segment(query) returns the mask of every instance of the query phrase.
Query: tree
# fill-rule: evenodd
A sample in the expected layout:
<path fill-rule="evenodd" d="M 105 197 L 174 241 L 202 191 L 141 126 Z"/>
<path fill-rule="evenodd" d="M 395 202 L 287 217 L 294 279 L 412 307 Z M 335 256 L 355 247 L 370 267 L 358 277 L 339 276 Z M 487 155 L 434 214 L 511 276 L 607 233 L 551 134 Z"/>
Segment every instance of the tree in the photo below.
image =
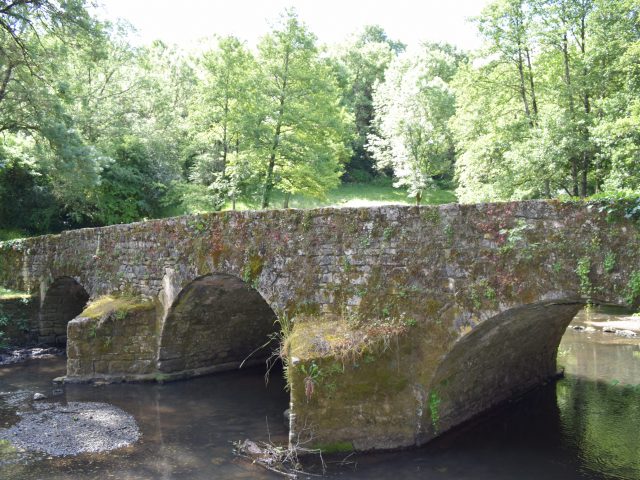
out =
<path fill-rule="evenodd" d="M 298 19 L 295 13 L 290 10 L 285 13 L 276 29 L 262 39 L 258 47 L 259 52 L 258 93 L 254 126 L 255 150 L 260 163 L 256 166 L 263 172 L 262 209 L 269 206 L 273 189 L 277 186 L 284 192 L 286 200 L 290 194 L 300 192 L 320 196 L 328 189 L 337 185 L 342 172 L 342 166 L 348 157 L 348 150 L 345 146 L 348 116 L 339 103 L 340 98 L 338 88 L 329 65 L 321 59 L 315 44 L 316 39 Z"/>
<path fill-rule="evenodd" d="M 243 43 L 233 36 L 219 39 L 216 46 L 203 54 L 200 64 L 202 81 L 198 85 L 191 107 L 190 127 L 194 141 L 192 147 L 195 151 L 189 179 L 207 187 L 212 198 L 212 203 L 219 208 L 229 196 L 233 201 L 244 192 L 245 176 L 238 173 L 245 170 L 241 166 L 245 161 L 244 154 L 249 146 L 247 137 L 251 135 L 251 111 L 254 107 L 252 100 L 255 98 L 255 85 L 254 78 L 257 67 L 254 59 Z"/>
<path fill-rule="evenodd" d="M 25 149 L 23 155 L 37 160 L 30 165 L 40 173 L 50 177 L 49 185 L 67 210 L 81 206 L 84 193 L 99 182 L 100 172 L 106 159 L 100 152 L 85 142 L 69 109 L 68 85 L 58 77 L 59 67 L 65 63 L 70 51 L 91 49 L 95 44 L 103 41 L 104 37 L 100 25 L 93 21 L 86 10 L 84 1 L 53 2 L 45 0 L 4 2 L 0 6 L 0 132 L 4 134 L 3 143 L 11 141 Z"/>
<path fill-rule="evenodd" d="M 498 0 L 489 5 L 477 21 L 485 40 L 485 49 L 480 52 L 475 67 L 462 69 L 454 83 L 460 100 L 453 123 L 458 148 L 462 155 L 457 163 L 458 195 L 464 201 L 550 197 L 562 194 L 584 197 L 613 185 L 632 185 L 634 181 L 621 183 L 610 175 L 612 166 L 632 163 L 637 139 L 625 133 L 633 123 L 634 94 L 629 95 L 638 73 L 629 71 L 631 48 L 638 39 L 638 4 L 632 1 L 610 2 L 603 0 Z M 622 167 L 628 175 L 635 176 L 628 167 Z"/>
<path fill-rule="evenodd" d="M 352 180 L 358 180 L 365 179 L 375 172 L 375 161 L 370 151 L 366 147 L 368 136 L 377 133 L 375 129 L 373 93 L 375 84 L 384 81 L 386 71 L 393 59 L 405 50 L 405 45 L 400 42 L 389 39 L 382 27 L 375 25 L 365 26 L 362 31 L 340 46 L 333 56 L 340 86 L 343 92 L 343 103 L 347 109 L 354 117 L 354 127 L 353 138 L 351 142 L 353 153 L 346 167 L 348 178 Z"/>
<path fill-rule="evenodd" d="M 454 48 L 447 45 L 425 44 L 418 53 L 399 57 L 391 64 L 384 83 L 378 85 L 374 93 L 374 105 L 378 134 L 370 134 L 368 148 L 375 160 L 378 169 L 391 168 L 396 179 L 395 186 L 407 188 L 410 196 L 419 204 L 424 191 L 432 186 L 434 177 L 450 172 L 455 155 L 453 138 L 448 122 L 455 112 L 455 96 L 448 83 L 452 80 L 459 65 L 465 57 Z"/>

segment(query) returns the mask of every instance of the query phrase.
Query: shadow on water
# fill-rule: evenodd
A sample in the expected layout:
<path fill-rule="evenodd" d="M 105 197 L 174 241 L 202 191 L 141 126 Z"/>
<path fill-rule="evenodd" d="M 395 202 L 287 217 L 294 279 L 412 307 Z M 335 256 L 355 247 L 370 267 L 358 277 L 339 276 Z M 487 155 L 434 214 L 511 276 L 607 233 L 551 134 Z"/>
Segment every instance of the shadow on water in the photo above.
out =
<path fill-rule="evenodd" d="M 285 443 L 288 434 L 283 418 L 283 411 L 288 405 L 288 396 L 281 373 L 273 372 L 266 386 L 262 369 L 251 369 L 165 384 L 121 384 L 96 387 L 87 385 L 66 385 L 64 395 L 51 398 L 55 401 L 98 401 L 112 403 L 135 416 L 142 432 L 142 440 L 133 446 L 110 453 L 86 455 L 66 458 L 40 458 L 27 464 L 12 464 L 0 466 L 0 478 L 27 479 L 43 477 L 50 479 L 116 478 L 121 479 L 164 479 L 176 478 L 211 479 L 213 474 L 219 478 L 274 478 L 265 472 L 233 457 L 231 441 L 252 437 L 266 441 L 270 438 L 275 442 Z M 9 386 L 33 389 L 47 394 L 51 393 L 50 379 L 64 373 L 64 360 L 56 359 L 30 362 L 15 370 Z M 7 390 L 6 376 L 0 378 L 0 390 Z"/>
<path fill-rule="evenodd" d="M 343 465 L 336 463 L 343 458 L 329 458 L 328 478 L 368 479 L 413 478 L 494 480 L 507 479 L 640 479 L 640 342 L 595 332 L 580 332 L 569 329 L 559 349 L 559 364 L 566 367 L 566 377 L 536 390 L 521 398 L 446 434 L 422 448 L 403 452 L 350 456 Z M 143 433 L 142 441 L 131 447 L 107 454 L 89 455 L 59 459 L 43 458 L 0 466 L 0 478 L 25 479 L 39 478 L 56 479 L 116 478 L 121 479 L 257 479 L 280 478 L 232 456 L 231 441 L 247 438 L 285 443 L 287 434 L 282 413 L 289 403 L 281 374 L 272 374 L 269 384 L 265 386 L 262 369 L 252 369 L 168 384 L 113 385 L 100 387 L 68 385 L 62 400 L 105 401 L 117 405 L 135 416 Z M 29 363 L 0 369 L 0 391 L 28 389 L 51 393 L 50 379 L 64 372 L 64 361 L 57 359 Z M 587 320 L 582 314 L 573 323 L 586 324 Z"/>

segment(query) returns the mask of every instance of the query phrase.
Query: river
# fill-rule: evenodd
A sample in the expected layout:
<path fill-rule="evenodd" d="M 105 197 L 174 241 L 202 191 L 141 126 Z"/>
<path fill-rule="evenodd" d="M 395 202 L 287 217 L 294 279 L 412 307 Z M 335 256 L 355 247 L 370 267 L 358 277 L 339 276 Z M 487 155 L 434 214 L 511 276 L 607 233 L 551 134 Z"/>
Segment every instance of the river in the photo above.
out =
<path fill-rule="evenodd" d="M 566 376 L 451 432 L 420 448 L 401 452 L 353 455 L 347 458 L 327 458 L 327 477 L 346 479 L 410 479 L 415 478 L 473 480 L 526 479 L 640 479 L 640 340 L 623 338 L 600 332 L 579 331 L 569 328 L 560 345 L 558 363 L 565 367 Z M 287 432 L 282 413 L 289 401 L 281 374 L 273 373 L 267 385 L 260 369 L 252 369 L 166 384 L 68 385 L 56 401 L 108 401 L 135 416 L 142 432 L 142 439 L 135 445 L 109 453 L 57 458 L 11 451 L 0 445 L 0 479 L 97 479 L 268 479 L 280 477 L 233 455 L 231 440 L 248 439 L 286 443 Z M 51 395 L 51 379 L 65 373 L 64 359 L 56 358 L 0 367 L 0 391 L 32 390 Z M 582 311 L 571 325 L 585 326 L 590 322 L 616 320 L 613 315 Z M 0 403 L 0 429 L 16 421 L 13 407 Z M 309 460 L 306 466 L 311 472 L 319 472 L 318 462 Z"/>

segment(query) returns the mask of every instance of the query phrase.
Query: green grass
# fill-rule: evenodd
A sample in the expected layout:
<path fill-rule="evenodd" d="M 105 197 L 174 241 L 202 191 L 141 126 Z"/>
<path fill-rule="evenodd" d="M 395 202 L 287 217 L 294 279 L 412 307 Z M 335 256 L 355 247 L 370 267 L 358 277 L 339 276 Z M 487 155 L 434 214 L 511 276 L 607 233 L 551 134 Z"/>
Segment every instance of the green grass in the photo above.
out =
<path fill-rule="evenodd" d="M 0 242 L 3 241 L 12 240 L 21 238 L 25 238 L 29 236 L 26 232 L 18 229 L 0 229 Z"/>
<path fill-rule="evenodd" d="M 8 300 L 19 299 L 30 298 L 31 295 L 25 292 L 10 290 L 0 286 L 0 300 Z"/>
<path fill-rule="evenodd" d="M 389 183 L 361 184 L 351 183 L 353 184 L 343 184 L 327 193 L 326 198 L 321 199 L 299 195 L 293 195 L 288 203 L 290 208 L 308 209 L 326 207 L 370 207 L 395 204 L 402 205 L 413 205 L 415 202 L 407 197 L 406 191 L 395 188 Z M 439 204 L 456 202 L 456 196 L 452 190 L 433 190 L 424 193 L 422 204 Z M 235 209 L 242 210 L 259 208 L 259 201 L 238 201 Z M 284 196 L 281 192 L 274 192 L 270 208 L 282 208 Z M 225 210 L 231 209 L 231 202 L 225 205 Z"/>

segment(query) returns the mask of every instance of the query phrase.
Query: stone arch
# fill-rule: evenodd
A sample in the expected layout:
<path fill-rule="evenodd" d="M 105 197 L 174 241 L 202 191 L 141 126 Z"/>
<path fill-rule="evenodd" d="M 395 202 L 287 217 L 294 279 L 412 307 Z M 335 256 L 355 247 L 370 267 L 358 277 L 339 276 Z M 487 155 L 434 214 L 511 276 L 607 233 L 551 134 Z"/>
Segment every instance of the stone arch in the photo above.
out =
<path fill-rule="evenodd" d="M 67 333 L 67 324 L 83 311 L 90 297 L 84 287 L 73 278 L 65 276 L 55 279 L 45 292 L 39 314 L 38 337 L 39 343 L 50 345 L 66 345 Z"/>
<path fill-rule="evenodd" d="M 214 273 L 198 277 L 183 287 L 169 308 L 162 327 L 158 357 L 158 370 L 162 373 L 175 375 L 181 373 L 190 376 L 237 368 L 246 360 L 245 364 L 263 363 L 271 353 L 269 347 L 259 348 L 268 342 L 270 335 L 277 331 L 276 315 L 258 291 L 233 274 Z"/>
<path fill-rule="evenodd" d="M 430 384 L 428 401 L 431 418 L 423 432 L 418 432 L 419 443 L 423 443 L 437 435 L 507 400 L 521 395 L 557 375 L 556 359 L 559 345 L 568 325 L 585 303 L 577 298 L 564 300 L 543 301 L 509 309 L 486 320 L 455 342 L 439 364 Z"/>

